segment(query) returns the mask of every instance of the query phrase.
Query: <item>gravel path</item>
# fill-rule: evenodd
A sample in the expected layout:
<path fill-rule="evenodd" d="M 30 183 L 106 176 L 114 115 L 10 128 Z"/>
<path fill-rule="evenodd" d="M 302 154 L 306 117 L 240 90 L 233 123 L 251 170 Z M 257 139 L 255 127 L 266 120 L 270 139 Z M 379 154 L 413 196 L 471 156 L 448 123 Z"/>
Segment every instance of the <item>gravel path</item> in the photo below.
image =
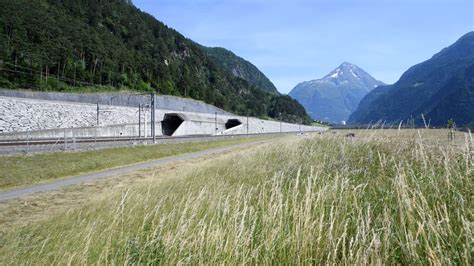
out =
<path fill-rule="evenodd" d="M 53 181 L 47 183 L 35 185 L 29 187 L 0 192 L 0 201 L 4 201 L 13 199 L 17 199 L 34 193 L 45 192 L 59 189 L 67 186 L 80 184 L 85 182 L 89 182 L 108 177 L 129 173 L 162 165 L 176 162 L 184 160 L 194 159 L 211 155 L 225 153 L 229 151 L 257 145 L 271 141 L 272 140 L 261 140 L 252 142 L 211 149 L 192 153 L 178 155 L 142 163 L 116 168 L 94 173 L 81 175 L 65 179 Z"/>

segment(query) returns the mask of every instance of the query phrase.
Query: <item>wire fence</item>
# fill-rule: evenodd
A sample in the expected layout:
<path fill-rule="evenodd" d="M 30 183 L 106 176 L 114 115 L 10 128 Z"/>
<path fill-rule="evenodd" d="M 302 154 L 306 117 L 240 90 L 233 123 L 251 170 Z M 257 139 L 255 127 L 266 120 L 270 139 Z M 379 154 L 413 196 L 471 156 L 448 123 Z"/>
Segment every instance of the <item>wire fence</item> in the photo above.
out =
<path fill-rule="evenodd" d="M 72 152 L 77 151 L 92 150 L 111 147 L 119 147 L 141 145 L 152 143 L 152 139 L 149 137 L 135 135 L 127 136 L 123 136 L 116 134 L 113 136 L 105 138 L 101 137 L 97 134 L 93 137 L 82 138 L 82 137 L 75 136 L 75 130 L 73 129 L 64 129 L 64 133 L 63 137 L 49 138 L 47 140 L 35 138 L 28 132 L 26 132 L 26 138 L 19 141 L 10 141 L 2 142 L 0 149 L 0 155 L 29 154 L 64 151 L 68 151 Z"/>

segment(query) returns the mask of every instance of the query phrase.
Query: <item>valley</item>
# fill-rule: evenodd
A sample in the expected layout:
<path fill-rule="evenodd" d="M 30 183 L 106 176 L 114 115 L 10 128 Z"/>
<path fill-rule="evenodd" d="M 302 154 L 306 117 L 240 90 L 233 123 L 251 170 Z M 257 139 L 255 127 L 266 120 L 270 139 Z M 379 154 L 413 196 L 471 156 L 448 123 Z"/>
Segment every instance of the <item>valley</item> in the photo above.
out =
<path fill-rule="evenodd" d="M 90 0 L 0 0 L 0 265 L 473 265 L 474 213 L 474 42 L 472 1 L 348 1 L 200 1 Z"/>

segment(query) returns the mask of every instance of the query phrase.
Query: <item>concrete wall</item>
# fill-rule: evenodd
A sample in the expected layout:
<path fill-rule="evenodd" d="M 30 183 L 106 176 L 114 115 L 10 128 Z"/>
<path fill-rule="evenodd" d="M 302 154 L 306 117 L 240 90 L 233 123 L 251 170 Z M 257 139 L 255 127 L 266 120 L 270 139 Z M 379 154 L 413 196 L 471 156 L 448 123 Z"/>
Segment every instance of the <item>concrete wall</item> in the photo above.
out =
<path fill-rule="evenodd" d="M 96 105 L 92 104 L 61 102 L 20 98 L 0 97 L 0 140 L 25 139 L 39 139 L 44 138 L 53 139 L 66 138 L 101 137 L 138 137 L 139 133 L 138 118 L 138 108 L 101 105 L 100 120 L 101 125 L 97 126 L 96 115 Z M 180 112 L 156 109 L 156 136 L 162 136 L 161 122 L 167 113 L 176 113 L 184 120 L 172 136 L 201 135 L 257 134 L 264 133 L 319 131 L 326 130 L 322 128 L 264 120 L 251 117 L 245 117 L 228 114 L 220 114 L 216 117 L 215 113 Z M 150 113 L 148 112 L 142 119 L 141 135 L 145 136 L 145 116 L 147 123 L 146 131 L 150 136 Z M 225 126 L 229 119 L 238 119 L 242 124 L 227 130 Z"/>
<path fill-rule="evenodd" d="M 41 139 L 57 139 L 59 140 L 65 138 L 86 138 L 109 137 L 114 137 L 118 138 L 123 137 L 138 138 L 140 132 L 143 138 L 145 135 L 145 125 L 141 124 L 141 133 L 138 124 L 123 124 L 121 125 L 117 125 L 94 127 L 68 128 L 66 129 L 52 129 L 29 131 L 8 133 L 0 134 L 0 141 L 8 140 Z M 156 123 L 156 128 L 157 136 L 161 135 L 161 123 Z M 146 127 L 146 136 L 150 136 L 150 123 L 148 123 Z"/>
<path fill-rule="evenodd" d="M 247 125 L 247 118 L 236 116 L 219 116 L 216 123 L 215 116 L 207 114 L 189 113 L 189 116 L 183 115 L 187 119 L 192 118 L 195 120 L 185 120 L 178 128 L 172 136 L 205 135 L 222 135 L 245 134 L 275 133 L 284 132 L 321 132 L 327 130 L 323 128 L 263 120 L 250 117 Z M 61 129 L 48 129 L 6 133 L 0 134 L 0 141 L 9 140 L 34 139 L 48 139 L 77 138 L 114 137 L 123 137 L 138 138 L 139 132 L 142 137 L 151 135 L 151 123 L 142 124 L 139 130 L 139 123 L 134 124 L 127 124 L 113 125 L 94 127 L 84 127 Z M 239 119 L 243 124 L 230 129 L 225 129 L 225 124 L 228 119 Z M 156 129 L 156 136 L 163 136 L 161 126 L 161 122 L 157 122 L 155 127 Z M 157 121 L 163 120 L 164 114 L 168 112 L 160 110 L 156 117 Z M 195 119 L 200 117 L 202 119 Z M 217 124 L 217 131 L 215 130 Z"/>
<path fill-rule="evenodd" d="M 268 133 L 291 132 L 323 131 L 326 129 L 323 128 L 287 123 L 276 121 L 263 120 L 251 117 L 248 118 L 248 125 L 247 122 L 247 117 L 226 115 L 217 115 L 217 123 L 214 115 L 206 114 L 192 114 L 188 115 L 184 114 L 183 117 L 186 119 L 172 136 L 180 136 L 198 134 L 215 134 L 219 135 L 232 134 L 251 134 Z M 229 129 L 225 129 L 225 124 L 230 119 L 238 119 L 242 124 L 236 127 Z M 217 124 L 217 133 L 215 129 Z"/>

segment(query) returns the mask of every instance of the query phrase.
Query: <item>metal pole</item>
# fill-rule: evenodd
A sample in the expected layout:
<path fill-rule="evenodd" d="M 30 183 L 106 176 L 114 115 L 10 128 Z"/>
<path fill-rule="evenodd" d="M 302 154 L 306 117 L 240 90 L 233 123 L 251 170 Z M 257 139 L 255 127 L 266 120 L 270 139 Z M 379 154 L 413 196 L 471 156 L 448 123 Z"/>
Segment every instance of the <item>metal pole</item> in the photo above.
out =
<path fill-rule="evenodd" d="M 99 102 L 97 102 L 97 126 L 101 125 L 100 124 L 99 121 L 99 117 L 100 111 Z"/>
<path fill-rule="evenodd" d="M 215 135 L 217 135 L 218 128 L 217 125 L 217 112 L 215 112 Z"/>
<path fill-rule="evenodd" d="M 152 109 L 153 115 L 153 143 L 156 143 L 156 107 L 155 94 L 153 94 L 153 111 Z"/>
<path fill-rule="evenodd" d="M 156 143 L 155 125 L 155 95 L 153 92 L 151 95 L 151 121 L 151 127 L 153 143 Z"/>
<path fill-rule="evenodd" d="M 147 112 L 146 108 L 148 107 L 144 106 L 144 137 L 146 142 L 147 134 L 147 119 L 146 110 Z"/>
<path fill-rule="evenodd" d="M 26 152 L 28 155 L 29 151 L 29 142 L 30 134 L 28 129 L 27 134 L 27 138 L 26 145 L 27 143 L 26 147 L 27 145 Z"/>
<path fill-rule="evenodd" d="M 72 145 L 73 148 L 71 149 L 76 150 L 77 149 L 76 144 L 76 137 L 73 131 L 73 147 Z"/>
<path fill-rule="evenodd" d="M 280 133 L 282 133 L 282 124 L 281 117 L 281 113 L 279 113 L 280 127 Z"/>
<path fill-rule="evenodd" d="M 138 122 L 139 128 L 139 136 L 137 137 L 141 138 L 141 104 L 139 104 L 138 115 L 139 124 Z"/>
<path fill-rule="evenodd" d="M 249 118 L 247 115 L 247 135 L 249 135 Z"/>
<path fill-rule="evenodd" d="M 67 148 L 67 136 L 66 129 L 64 129 L 64 149 L 66 152 Z"/>

